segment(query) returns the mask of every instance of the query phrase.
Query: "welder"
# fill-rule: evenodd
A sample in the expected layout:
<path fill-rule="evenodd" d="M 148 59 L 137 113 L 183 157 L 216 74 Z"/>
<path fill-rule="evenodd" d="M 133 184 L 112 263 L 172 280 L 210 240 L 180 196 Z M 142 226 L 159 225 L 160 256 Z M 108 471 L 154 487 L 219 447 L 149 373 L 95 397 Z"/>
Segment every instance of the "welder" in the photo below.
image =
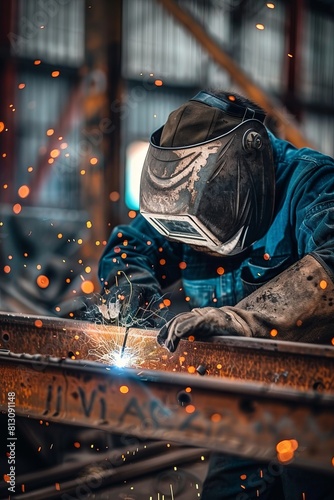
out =
<path fill-rule="evenodd" d="M 115 227 L 99 263 L 99 275 L 108 311 L 123 307 L 124 324 L 149 319 L 159 327 L 158 342 L 172 352 L 176 350 L 180 340 L 190 336 L 202 340 L 215 336 L 231 335 L 331 345 L 334 340 L 334 159 L 311 148 L 298 148 L 276 136 L 266 126 L 265 113 L 256 103 L 234 92 L 203 90 L 170 114 L 165 125 L 152 134 L 141 177 L 140 213 L 131 224 Z M 333 498 L 334 477 L 317 472 L 306 472 L 291 465 L 279 468 L 279 473 L 271 475 L 274 465 L 221 454 L 213 454 L 202 492 L 202 500 L 244 499 L 253 498 L 288 500 L 302 499 L 321 500 Z M 180 279 L 190 308 L 161 323 L 160 311 L 164 311 L 163 290 Z"/>

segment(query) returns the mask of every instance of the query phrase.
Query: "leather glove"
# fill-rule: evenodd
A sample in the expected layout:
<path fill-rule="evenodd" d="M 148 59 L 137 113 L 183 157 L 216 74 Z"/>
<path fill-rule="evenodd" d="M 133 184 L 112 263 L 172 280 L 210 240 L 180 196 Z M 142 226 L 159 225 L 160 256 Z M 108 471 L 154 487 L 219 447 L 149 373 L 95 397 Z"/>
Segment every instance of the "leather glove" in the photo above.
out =
<path fill-rule="evenodd" d="M 276 338 L 280 340 L 300 341 L 314 343 L 332 343 L 334 336 L 332 328 L 334 321 L 334 285 L 321 260 L 317 254 L 311 254 L 304 257 L 291 267 L 238 303 L 235 307 L 227 306 L 220 308 L 207 307 L 180 314 L 167 323 L 160 331 L 157 338 L 158 343 L 165 346 L 171 353 L 175 351 L 181 338 L 185 338 L 192 334 L 197 339 L 204 339 L 214 336 L 232 335 L 265 338 Z"/>
<path fill-rule="evenodd" d="M 181 338 L 193 336 L 198 340 L 202 340 L 214 336 L 232 335 L 243 336 L 252 336 L 249 328 L 246 322 L 239 316 L 235 312 L 232 307 L 228 307 L 216 308 L 212 307 L 196 308 L 189 312 L 180 314 L 176 316 L 165 325 L 161 329 L 158 335 L 157 340 L 160 345 L 164 346 L 171 352 L 175 351 Z"/>
<path fill-rule="evenodd" d="M 123 326 L 155 327 L 159 328 L 165 323 L 165 319 L 168 309 L 164 304 L 163 299 L 160 294 L 150 287 L 142 284 L 123 283 L 122 285 L 112 287 L 106 290 L 101 299 L 101 303 L 98 307 L 104 319 L 108 322 L 114 322 Z"/>
<path fill-rule="evenodd" d="M 85 307 L 82 311 L 80 319 L 97 323 L 109 323 L 124 326 L 129 326 L 147 328 L 159 328 L 167 322 L 166 317 L 169 312 L 168 308 L 165 304 L 159 284 L 153 275 L 140 267 L 132 265 L 126 272 L 121 269 L 114 269 L 107 279 L 104 283 L 104 287 L 98 296 L 95 295 L 86 300 Z"/>

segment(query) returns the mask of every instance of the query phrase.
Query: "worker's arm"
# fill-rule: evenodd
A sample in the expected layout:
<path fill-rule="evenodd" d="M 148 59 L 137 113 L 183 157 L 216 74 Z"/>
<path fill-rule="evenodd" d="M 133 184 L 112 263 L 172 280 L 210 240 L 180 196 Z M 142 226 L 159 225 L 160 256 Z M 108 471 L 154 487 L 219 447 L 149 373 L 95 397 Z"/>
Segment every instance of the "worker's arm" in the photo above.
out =
<path fill-rule="evenodd" d="M 334 337 L 334 289 L 333 280 L 315 254 L 306 256 L 274 279 L 245 298 L 234 307 L 228 306 L 220 308 L 197 308 L 188 313 L 183 313 L 175 317 L 160 330 L 157 341 L 171 351 L 175 351 L 180 339 L 191 335 L 198 339 L 224 335 L 233 335 L 298 341 L 318 343 L 330 343 Z"/>
<path fill-rule="evenodd" d="M 159 324 L 160 318 L 164 316 L 163 305 L 162 289 L 179 278 L 179 255 L 181 251 L 180 245 L 170 243 L 157 232 L 142 216 L 138 215 L 131 224 L 118 226 L 112 232 L 105 250 L 100 260 L 98 273 L 101 284 L 101 295 L 99 305 L 99 309 L 105 319 L 119 322 L 126 325 L 133 324 L 140 326 L 154 325 Z"/>
<path fill-rule="evenodd" d="M 162 328 L 158 336 L 158 342 L 171 351 L 175 350 L 180 339 L 191 335 L 197 338 L 205 338 L 218 335 L 233 335 L 321 343 L 332 343 L 334 335 L 334 161 L 328 157 L 321 156 L 321 165 L 305 154 L 300 161 L 306 161 L 307 166 L 300 175 L 299 182 L 295 182 L 293 201 L 290 214 L 291 226 L 296 243 L 296 252 L 301 257 L 295 264 L 261 287 L 233 307 L 227 306 L 218 309 L 210 307 L 195 309 L 188 313 L 178 315 Z"/>

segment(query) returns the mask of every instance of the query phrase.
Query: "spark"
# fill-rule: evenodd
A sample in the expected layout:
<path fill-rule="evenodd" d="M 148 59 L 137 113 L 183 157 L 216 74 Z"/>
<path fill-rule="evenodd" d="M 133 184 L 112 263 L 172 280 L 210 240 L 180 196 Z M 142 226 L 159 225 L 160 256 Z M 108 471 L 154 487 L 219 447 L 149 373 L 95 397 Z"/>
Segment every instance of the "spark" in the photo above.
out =
<path fill-rule="evenodd" d="M 166 303 L 162 299 L 157 304 L 154 298 L 143 307 L 139 307 L 136 311 L 132 312 L 130 307 L 133 290 L 132 285 L 125 273 L 121 272 L 126 279 L 129 290 L 129 298 L 123 291 L 121 285 L 114 294 L 107 288 L 103 295 L 96 294 L 90 297 L 91 305 L 86 301 L 86 310 L 84 315 L 88 321 L 99 323 L 106 328 L 106 335 L 100 335 L 95 337 L 90 334 L 90 342 L 93 342 L 92 348 L 88 353 L 98 361 L 103 363 L 107 363 L 120 368 L 127 367 L 139 368 L 144 362 L 147 354 L 145 341 L 140 335 L 136 334 L 131 335 L 130 328 L 152 328 L 152 320 L 159 320 L 159 324 L 167 320 L 167 315 L 168 311 L 166 304 L 171 302 L 166 299 Z M 112 335 L 108 328 L 109 324 L 113 326 Z M 118 279 L 116 279 L 116 286 L 118 286 Z"/>
<path fill-rule="evenodd" d="M 114 191 L 110 193 L 109 198 L 110 200 L 114 202 L 119 201 L 120 197 L 120 196 L 119 192 Z"/>
<path fill-rule="evenodd" d="M 19 197 L 24 198 L 25 198 L 29 195 L 30 191 L 29 187 L 25 185 L 23 185 L 18 189 L 18 193 Z"/>
<path fill-rule="evenodd" d="M 56 158 L 60 155 L 60 151 L 57 149 L 53 149 L 50 153 L 51 158 Z"/>
<path fill-rule="evenodd" d="M 93 343 L 93 347 L 89 351 L 89 355 L 96 359 L 96 361 L 121 368 L 129 367 L 134 368 L 139 368 L 145 358 L 143 348 L 145 345 L 141 337 L 128 335 L 126 342 L 125 340 L 124 327 L 118 326 L 119 332 L 116 326 L 116 333 L 108 334 L 108 326 L 105 324 L 106 334 L 95 337 L 90 334 L 90 342 Z M 129 331 L 129 327 L 125 329 Z"/>
<path fill-rule="evenodd" d="M 47 288 L 49 285 L 50 281 L 48 277 L 44 275 L 39 275 L 36 280 L 37 285 L 41 288 Z"/>
<path fill-rule="evenodd" d="M 327 288 L 328 284 L 325 280 L 321 280 L 319 284 L 320 288 L 324 290 L 325 289 Z"/>
<path fill-rule="evenodd" d="M 19 214 L 21 212 L 22 208 L 22 207 L 19 203 L 15 203 L 17 204 L 14 204 L 13 208 L 13 212 L 16 214 Z"/>
<path fill-rule="evenodd" d="M 125 353 L 124 344 L 123 345 L 120 351 L 120 352 L 115 351 L 110 353 L 109 356 L 111 359 L 111 363 L 119 368 L 129 367 L 133 366 L 134 358 L 135 357 L 131 354 L 131 350 L 127 350 L 130 351 Z"/>
<path fill-rule="evenodd" d="M 82 292 L 86 294 L 90 294 L 94 292 L 94 283 L 91 281 L 89 280 L 85 280 L 80 284 Z"/>
<path fill-rule="evenodd" d="M 143 358 L 143 353 L 138 345 L 133 347 L 127 347 L 123 348 L 123 345 L 117 345 L 117 341 L 107 340 L 101 339 L 97 347 L 89 351 L 89 354 L 95 356 L 99 362 L 105 362 L 119 368 L 132 367 L 132 368 L 139 367 Z M 109 344 L 115 344 L 112 346 Z"/>

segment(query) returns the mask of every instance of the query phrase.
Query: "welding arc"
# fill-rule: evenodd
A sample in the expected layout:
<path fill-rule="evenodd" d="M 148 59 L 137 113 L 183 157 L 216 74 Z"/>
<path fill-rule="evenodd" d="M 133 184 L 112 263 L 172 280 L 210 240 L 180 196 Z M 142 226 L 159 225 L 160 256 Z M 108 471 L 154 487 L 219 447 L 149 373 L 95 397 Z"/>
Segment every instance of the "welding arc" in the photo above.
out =
<path fill-rule="evenodd" d="M 120 358 L 122 358 L 124 353 L 127 341 L 129 331 L 130 327 L 128 325 L 125 330 L 124 338 L 123 343 L 121 350 Z"/>

